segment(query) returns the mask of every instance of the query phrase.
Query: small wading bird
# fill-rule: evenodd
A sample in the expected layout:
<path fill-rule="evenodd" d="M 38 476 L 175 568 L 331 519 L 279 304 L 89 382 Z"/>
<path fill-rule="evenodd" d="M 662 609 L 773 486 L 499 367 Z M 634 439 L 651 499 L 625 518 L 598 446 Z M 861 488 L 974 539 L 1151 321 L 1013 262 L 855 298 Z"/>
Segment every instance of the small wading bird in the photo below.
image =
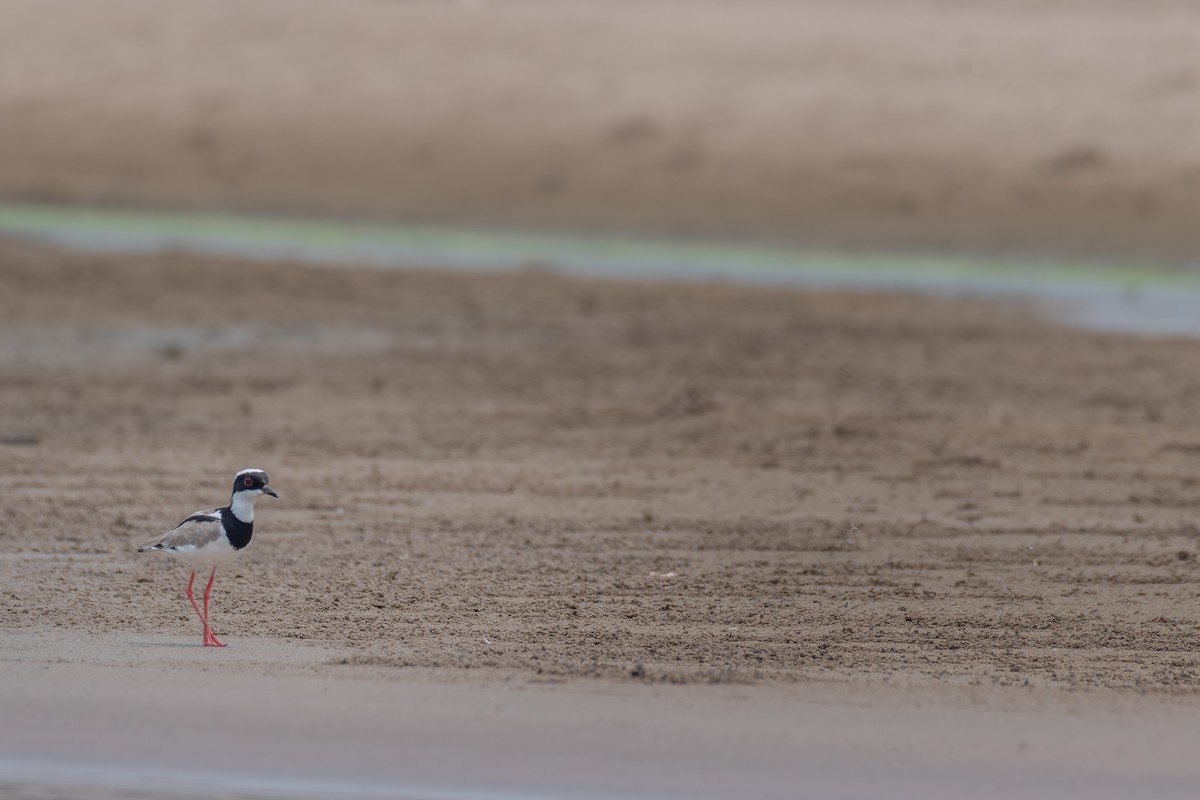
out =
<path fill-rule="evenodd" d="M 203 624 L 203 646 L 224 647 L 213 634 L 208 621 L 209 599 L 218 564 L 229 561 L 248 545 L 252 537 L 255 501 L 264 493 L 276 497 L 280 496 L 268 485 L 268 475 L 260 469 L 243 469 L 235 475 L 231 501 L 228 506 L 210 511 L 195 512 L 174 529 L 139 547 L 137 552 L 162 551 L 180 557 L 193 564 L 212 564 L 212 571 L 203 596 L 203 612 L 192 593 L 196 570 L 194 566 L 185 593 Z"/>

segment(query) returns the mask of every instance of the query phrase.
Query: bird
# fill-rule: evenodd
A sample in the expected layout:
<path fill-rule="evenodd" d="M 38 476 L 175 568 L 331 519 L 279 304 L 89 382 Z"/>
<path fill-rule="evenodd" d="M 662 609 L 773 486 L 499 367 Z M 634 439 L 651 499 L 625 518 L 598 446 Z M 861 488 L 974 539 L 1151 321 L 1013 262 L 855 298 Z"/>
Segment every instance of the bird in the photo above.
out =
<path fill-rule="evenodd" d="M 264 494 L 279 498 L 277 492 L 269 486 L 269 477 L 264 470 L 248 467 L 237 472 L 234 478 L 230 505 L 212 510 L 193 513 L 173 529 L 138 547 L 137 552 L 161 551 L 179 557 L 192 564 L 212 565 L 212 571 L 203 595 L 203 612 L 198 605 L 192 591 L 197 569 L 193 566 L 185 593 L 203 624 L 203 646 L 225 647 L 213 634 L 208 619 L 209 600 L 218 565 L 232 559 L 248 545 L 252 539 L 255 501 Z"/>

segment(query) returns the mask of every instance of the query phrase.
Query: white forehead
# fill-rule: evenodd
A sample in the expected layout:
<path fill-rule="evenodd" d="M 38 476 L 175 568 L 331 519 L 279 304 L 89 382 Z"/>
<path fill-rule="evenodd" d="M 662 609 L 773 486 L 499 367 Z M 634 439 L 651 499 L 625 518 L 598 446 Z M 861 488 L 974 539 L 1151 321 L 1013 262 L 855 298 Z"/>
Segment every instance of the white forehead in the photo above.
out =
<path fill-rule="evenodd" d="M 235 474 L 235 478 L 241 477 L 241 476 L 249 474 L 264 473 L 264 470 L 257 468 L 247 468 L 241 470 Z"/>

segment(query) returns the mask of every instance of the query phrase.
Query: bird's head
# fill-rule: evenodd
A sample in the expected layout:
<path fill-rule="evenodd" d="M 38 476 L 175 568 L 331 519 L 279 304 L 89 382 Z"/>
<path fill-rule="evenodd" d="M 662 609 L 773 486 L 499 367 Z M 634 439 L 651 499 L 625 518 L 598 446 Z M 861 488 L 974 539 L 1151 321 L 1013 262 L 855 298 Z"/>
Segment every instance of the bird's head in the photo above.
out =
<path fill-rule="evenodd" d="M 249 468 L 239 471 L 235 476 L 233 487 L 233 498 L 238 499 L 253 500 L 264 493 L 276 497 L 280 497 L 269 485 L 269 478 L 266 472 L 260 469 Z"/>

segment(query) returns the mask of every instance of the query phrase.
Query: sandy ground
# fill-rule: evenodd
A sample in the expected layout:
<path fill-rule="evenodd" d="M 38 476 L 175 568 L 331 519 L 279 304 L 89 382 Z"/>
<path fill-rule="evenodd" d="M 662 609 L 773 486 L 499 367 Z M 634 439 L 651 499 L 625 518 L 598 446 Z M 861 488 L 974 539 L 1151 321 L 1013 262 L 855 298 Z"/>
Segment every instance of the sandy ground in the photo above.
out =
<path fill-rule="evenodd" d="M 815 680 L 1195 691 L 1200 663 L 1195 460 L 1200 449 L 1200 350 L 1193 341 L 1143 340 L 1059 330 L 1016 309 L 900 295 L 808 293 L 700 285 L 623 284 L 569 279 L 538 272 L 485 276 L 319 269 L 164 257 L 118 260 L 8 245 L 0 256 L 0 432 L 4 445 L 1 624 L 7 628 L 179 633 L 196 627 L 182 593 L 184 567 L 131 548 L 197 509 L 225 502 L 231 473 L 243 466 L 266 467 L 283 498 L 260 503 L 260 531 L 245 559 L 218 578 L 216 634 L 293 638 L 342 646 L 362 669 L 455 669 L 497 677 L 753 683 Z"/>
<path fill-rule="evenodd" d="M 0 797 L 539 797 L 998 797 L 1191 797 L 1200 779 L 1188 745 L 1199 727 L 1200 609 L 1197 557 L 1200 350 L 1195 343 L 1089 334 L 1057 328 L 1018 308 L 900 295 L 795 292 L 714 285 L 629 284 L 558 277 L 544 272 L 480 276 L 252 264 L 178 256 L 101 258 L 9 243 L 0 248 L 0 705 Z M 182 595 L 187 568 L 133 547 L 196 509 L 222 503 L 231 472 L 248 464 L 268 468 L 282 499 L 263 498 L 251 547 L 218 577 L 212 619 L 226 650 L 199 648 L 200 628 Z"/>
<path fill-rule="evenodd" d="M 168 14 L 156 0 L 3 0 L 0 11 L 0 198 L 339 214 L 417 221 L 788 238 L 818 244 L 1044 251 L 1196 262 L 1200 248 L 1194 213 L 1200 202 L 1200 11 L 1187 0 L 1063 0 L 993 3 L 946 0 L 789 0 L 593 2 L 574 0 L 435 1 L 213 0 L 172 4 Z"/>
<path fill-rule="evenodd" d="M 0 247 L 0 675 L 0 797 L 138 797 L 168 788 L 179 797 L 373 796 L 479 798 L 576 796 L 875 797 L 1011 797 L 1192 797 L 1200 775 L 1179 748 L 1200 728 L 1200 591 L 1197 576 L 1200 350 L 1194 341 L 1132 338 L 1059 329 L 1020 308 L 898 294 L 827 293 L 569 279 L 540 271 L 482 276 L 254 264 L 171 255 L 131 258 L 69 254 L 10 242 Z M 223 503 L 231 472 L 249 465 L 267 468 L 282 498 L 262 500 L 252 546 L 218 576 L 212 619 L 226 651 L 199 648 L 200 628 L 182 595 L 185 566 L 133 548 L 194 510 Z"/>

